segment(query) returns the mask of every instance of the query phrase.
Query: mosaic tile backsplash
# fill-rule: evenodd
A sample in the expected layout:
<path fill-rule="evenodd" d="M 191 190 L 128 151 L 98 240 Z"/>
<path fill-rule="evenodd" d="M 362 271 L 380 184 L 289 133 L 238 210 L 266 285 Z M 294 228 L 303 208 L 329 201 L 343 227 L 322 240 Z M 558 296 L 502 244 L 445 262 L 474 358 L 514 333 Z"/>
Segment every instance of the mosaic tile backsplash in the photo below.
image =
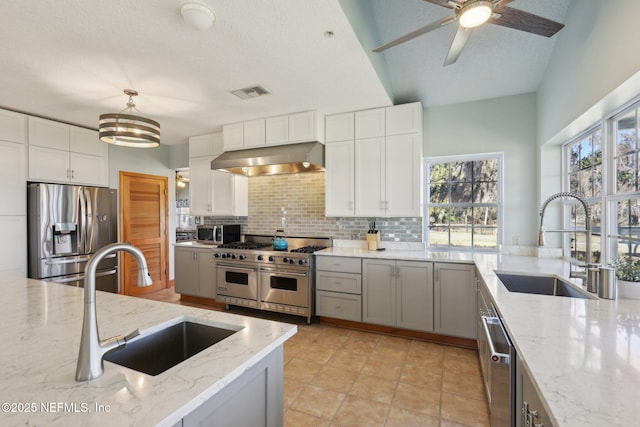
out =
<path fill-rule="evenodd" d="M 248 195 L 249 200 L 248 217 L 204 217 L 205 224 L 242 224 L 242 233 L 267 235 L 274 234 L 276 229 L 283 228 L 288 236 L 328 236 L 342 240 L 365 240 L 369 218 L 349 217 L 325 217 L 325 172 L 308 173 L 253 177 L 249 178 Z M 381 230 L 381 241 L 414 242 L 422 242 L 422 217 L 410 217 L 408 218 L 376 218 L 376 227 Z"/>

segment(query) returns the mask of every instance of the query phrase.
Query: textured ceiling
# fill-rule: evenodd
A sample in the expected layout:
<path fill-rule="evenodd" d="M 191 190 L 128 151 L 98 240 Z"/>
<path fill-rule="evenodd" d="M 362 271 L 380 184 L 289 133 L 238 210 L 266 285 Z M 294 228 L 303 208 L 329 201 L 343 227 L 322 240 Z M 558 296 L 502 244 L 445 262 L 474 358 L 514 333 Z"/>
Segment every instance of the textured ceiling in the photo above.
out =
<path fill-rule="evenodd" d="M 313 109 L 326 113 L 339 112 L 419 100 L 426 106 L 438 105 L 535 91 L 545 69 L 555 40 L 490 25 L 476 30 L 457 63 L 448 67 L 441 66 L 456 28 L 443 28 L 373 57 L 362 37 L 363 27 L 351 23 L 337 0 L 200 0 L 213 8 L 218 18 L 210 30 L 198 31 L 184 25 L 178 10 L 183 0 L 18 0 L 2 2 L 0 17 L 0 79 L 3 83 L 0 98 L 0 107 L 94 128 L 101 113 L 123 110 L 127 99 L 121 90 L 128 88 L 138 89 L 137 108 L 145 115 L 162 123 L 162 144 L 184 143 L 191 136 L 219 130 L 224 123 Z M 383 43 L 446 15 L 450 10 L 418 0 L 340 0 L 344 3 L 358 2 L 368 9 L 367 30 Z M 510 5 L 563 23 L 569 0 L 516 0 Z M 228 92 L 261 83 L 274 93 L 265 97 L 241 101 Z M 336 34 L 332 39 L 323 35 L 328 29 Z"/>

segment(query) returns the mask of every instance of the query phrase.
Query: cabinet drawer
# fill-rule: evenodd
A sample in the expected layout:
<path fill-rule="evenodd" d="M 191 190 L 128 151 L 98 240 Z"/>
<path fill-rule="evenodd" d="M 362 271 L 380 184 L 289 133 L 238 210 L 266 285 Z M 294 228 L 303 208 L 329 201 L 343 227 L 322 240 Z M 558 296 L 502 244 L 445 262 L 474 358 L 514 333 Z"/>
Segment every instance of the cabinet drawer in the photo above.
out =
<path fill-rule="evenodd" d="M 317 271 L 316 276 L 316 285 L 318 290 L 341 292 L 361 295 L 361 275 L 359 274 L 324 271 Z"/>
<path fill-rule="evenodd" d="M 361 297 L 358 295 L 345 294 L 322 291 L 316 291 L 316 315 L 334 318 L 362 322 L 361 305 Z"/>
<path fill-rule="evenodd" d="M 359 258 L 336 257 L 332 256 L 320 256 L 316 258 L 316 269 L 319 270 L 332 271 L 348 273 L 361 273 L 361 259 Z"/>

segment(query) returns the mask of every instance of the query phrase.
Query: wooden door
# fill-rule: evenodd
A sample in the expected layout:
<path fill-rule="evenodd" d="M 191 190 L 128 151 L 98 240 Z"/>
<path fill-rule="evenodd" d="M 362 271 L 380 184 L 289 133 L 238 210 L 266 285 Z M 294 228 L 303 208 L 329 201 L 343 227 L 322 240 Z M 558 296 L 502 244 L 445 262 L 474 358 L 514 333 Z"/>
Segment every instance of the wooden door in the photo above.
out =
<path fill-rule="evenodd" d="M 168 178 L 164 176 L 157 176 L 126 172 L 120 172 L 120 209 L 121 241 L 128 242 L 141 249 L 146 259 L 149 271 L 153 281 L 151 286 L 141 288 L 137 286 L 137 276 L 138 270 L 135 258 L 126 252 L 121 255 L 121 285 L 122 293 L 129 295 L 137 295 L 167 288 L 168 282 Z"/>

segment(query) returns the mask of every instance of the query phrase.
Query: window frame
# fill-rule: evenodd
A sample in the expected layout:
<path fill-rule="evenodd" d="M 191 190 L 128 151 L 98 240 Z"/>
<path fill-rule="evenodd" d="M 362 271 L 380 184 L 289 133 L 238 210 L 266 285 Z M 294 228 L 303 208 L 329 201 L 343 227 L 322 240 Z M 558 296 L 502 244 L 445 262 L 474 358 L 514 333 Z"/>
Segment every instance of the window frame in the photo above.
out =
<path fill-rule="evenodd" d="M 504 152 L 491 152 L 489 153 L 483 153 L 429 157 L 423 157 L 423 178 L 424 182 L 423 189 L 423 240 L 427 248 L 434 249 L 465 251 L 499 252 L 503 242 L 503 231 L 504 227 L 503 223 L 504 189 Z M 439 203 L 435 204 L 430 203 L 430 169 L 433 164 L 462 162 L 485 161 L 495 160 L 497 164 L 497 172 L 498 176 L 496 181 L 497 195 L 497 203 L 452 203 L 450 202 L 442 204 Z M 432 207 L 442 207 L 440 206 L 459 207 L 472 207 L 495 206 L 496 210 L 496 248 L 490 248 L 474 247 L 472 242 L 472 246 L 467 247 L 463 246 L 451 246 L 451 240 L 448 241 L 448 245 L 442 245 L 434 246 L 430 245 L 429 234 L 429 209 Z"/>
<path fill-rule="evenodd" d="M 600 126 L 602 133 L 602 184 L 601 193 L 599 197 L 584 198 L 588 203 L 598 199 L 601 207 L 601 252 L 600 263 L 605 265 L 613 262 L 618 256 L 619 239 L 624 236 L 618 233 L 617 217 L 618 219 L 617 204 L 622 201 L 636 199 L 640 200 L 640 176 L 637 177 L 639 184 L 637 190 L 629 192 L 619 192 L 617 178 L 617 144 L 616 121 L 632 111 L 636 111 L 636 152 L 640 158 L 640 136 L 638 132 L 640 128 L 640 95 L 608 115 L 599 120 L 587 129 L 562 145 L 562 185 L 563 191 L 570 191 L 569 175 L 570 171 L 570 151 L 569 146 L 590 134 Z M 571 200 L 565 200 L 563 204 L 563 226 L 574 224 L 570 208 L 578 202 Z M 563 253 L 570 253 L 570 235 L 564 235 L 562 241 Z M 640 171 L 640 164 L 636 167 Z"/>

